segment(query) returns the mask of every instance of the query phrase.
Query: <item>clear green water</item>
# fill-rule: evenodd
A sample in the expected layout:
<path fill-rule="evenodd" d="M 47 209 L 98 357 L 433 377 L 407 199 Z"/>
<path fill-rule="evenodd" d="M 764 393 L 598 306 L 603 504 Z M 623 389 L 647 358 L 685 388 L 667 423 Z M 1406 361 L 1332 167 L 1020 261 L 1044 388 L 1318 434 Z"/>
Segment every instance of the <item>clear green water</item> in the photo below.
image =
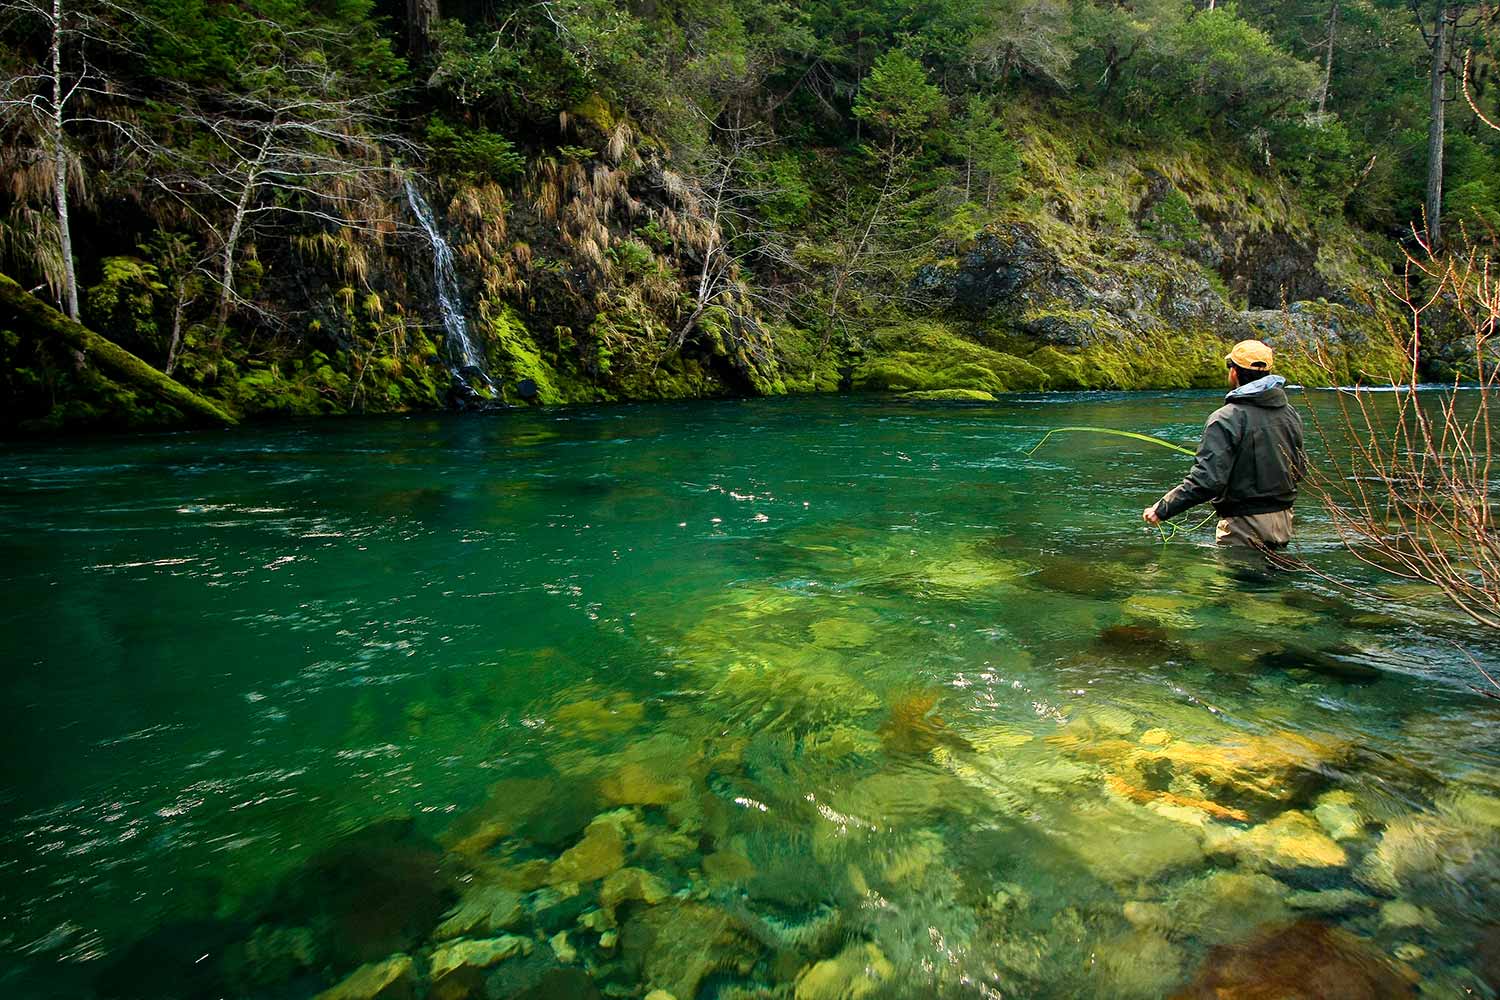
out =
<path fill-rule="evenodd" d="M 536 939 L 534 950 L 489 969 L 489 996 L 510 996 L 554 960 L 546 938 L 566 929 L 575 960 L 608 995 L 641 995 L 649 984 L 716 998 L 802 995 L 1163 996 L 1190 980 L 1216 946 L 1301 917 L 1361 937 L 1366 956 L 1399 956 L 1425 993 L 1484 992 L 1500 862 L 1500 706 L 1472 693 L 1473 671 L 1455 641 L 1487 662 L 1494 648 L 1420 588 L 1365 599 L 1213 549 L 1209 529 L 1164 547 L 1138 514 L 1185 470 L 1182 456 L 1105 437 L 1057 436 L 1031 460 L 1024 453 L 1051 426 L 1096 423 L 1193 441 L 1213 394 L 1020 397 L 986 408 L 833 398 L 325 423 L 10 447 L 0 477 L 0 690 L 8 719 L 0 735 L 0 990 L 8 996 L 310 996 L 368 961 L 402 949 L 426 965 L 436 922 L 450 905 L 508 885 L 522 904 L 507 932 Z M 574 888 L 559 857 L 604 813 L 628 864 L 657 877 L 669 898 L 625 901 L 602 921 L 595 881 Z M 1326 571 L 1358 575 L 1313 509 L 1303 510 L 1300 551 Z M 841 955 L 864 978 L 818 995 Z M 718 919 L 724 932 L 705 945 L 693 930 Z"/>

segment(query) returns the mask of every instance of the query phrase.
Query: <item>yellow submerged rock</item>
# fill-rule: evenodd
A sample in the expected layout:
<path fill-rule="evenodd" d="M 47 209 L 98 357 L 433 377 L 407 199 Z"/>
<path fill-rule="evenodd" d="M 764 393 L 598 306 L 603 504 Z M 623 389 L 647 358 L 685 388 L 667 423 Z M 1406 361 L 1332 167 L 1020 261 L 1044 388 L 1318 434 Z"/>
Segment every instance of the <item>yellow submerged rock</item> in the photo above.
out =
<path fill-rule="evenodd" d="M 436 941 L 467 935 L 477 931 L 482 933 L 513 929 L 523 921 L 525 916 L 519 892 L 501 885 L 488 885 L 468 891 L 456 906 L 448 912 L 432 936 Z"/>
<path fill-rule="evenodd" d="M 585 699 L 562 706 L 553 713 L 553 721 L 565 732 L 571 735 L 593 739 L 625 733 L 637 727 L 644 717 L 644 706 L 619 696 L 613 696 L 606 699 Z"/>
<path fill-rule="evenodd" d="M 611 913 L 621 904 L 628 901 L 641 901 L 653 906 L 669 898 L 670 892 L 666 884 L 652 873 L 639 868 L 623 868 L 605 877 L 600 893 L 600 906 Z"/>
<path fill-rule="evenodd" d="M 434 950 L 428 974 L 435 982 L 463 968 L 478 969 L 486 968 L 519 954 L 530 954 L 534 943 L 528 938 L 511 935 L 506 935 L 498 938 L 482 940 L 461 940 Z"/>
<path fill-rule="evenodd" d="M 588 882 L 603 878 L 621 869 L 624 865 L 626 841 L 621 825 L 611 817 L 606 816 L 595 820 L 587 829 L 582 840 L 564 852 L 551 866 L 547 883 L 554 885 L 567 882 Z"/>
<path fill-rule="evenodd" d="M 992 753 L 1025 745 L 1035 739 L 1034 735 L 1008 726 L 994 726 L 964 732 L 963 736 L 977 753 Z"/>
<path fill-rule="evenodd" d="M 1237 856 L 1249 864 L 1289 869 L 1342 867 L 1348 864 L 1348 854 L 1322 828 L 1311 816 L 1299 811 L 1287 811 L 1267 822 L 1254 827 L 1232 841 L 1229 845 Z"/>
<path fill-rule="evenodd" d="M 396 955 L 383 961 L 362 966 L 338 984 L 318 994 L 313 1000 L 409 1000 L 413 995 L 414 975 L 412 958 L 405 955 Z"/>
<path fill-rule="evenodd" d="M 600 781 L 600 793 L 610 805 L 641 805 L 664 806 L 682 799 L 688 792 L 691 786 L 690 778 L 680 775 L 666 775 L 645 763 L 625 763 L 615 773 Z"/>
<path fill-rule="evenodd" d="M 1048 741 L 1075 755 L 1100 762 L 1130 788 L 1168 791 L 1182 799 L 1215 803 L 1229 810 L 1271 810 L 1284 806 L 1324 780 L 1321 772 L 1347 755 L 1350 746 L 1344 741 L 1283 731 L 1265 735 L 1248 733 L 1217 743 L 1199 743 L 1181 739 L 1160 742 L 1160 735 L 1154 736 L 1150 745 L 1109 737 L 1090 725 L 1071 723 Z"/>
<path fill-rule="evenodd" d="M 797 977 L 794 990 L 795 1000 L 861 1000 L 874 994 L 879 987 L 894 976 L 894 967 L 875 944 L 867 942 L 849 946 L 837 956 L 806 967 Z"/>
<path fill-rule="evenodd" d="M 740 883 L 748 880 L 756 873 L 753 863 L 744 855 L 728 850 L 721 850 L 704 857 L 702 864 L 703 871 L 712 881 L 724 883 Z"/>

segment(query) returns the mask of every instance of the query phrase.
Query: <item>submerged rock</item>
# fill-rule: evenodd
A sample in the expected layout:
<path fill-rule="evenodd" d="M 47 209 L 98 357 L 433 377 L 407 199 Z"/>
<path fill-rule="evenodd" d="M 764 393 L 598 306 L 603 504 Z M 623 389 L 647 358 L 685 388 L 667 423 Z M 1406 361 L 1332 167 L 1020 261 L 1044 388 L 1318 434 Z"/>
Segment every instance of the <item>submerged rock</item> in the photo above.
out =
<path fill-rule="evenodd" d="M 1302 891 L 1291 893 L 1286 900 L 1287 904 L 1295 910 L 1328 916 L 1336 915 L 1376 907 L 1379 901 L 1375 898 L 1359 891 L 1350 889 L 1328 889 L 1330 890 Z"/>
<path fill-rule="evenodd" d="M 319 952 L 335 967 L 367 962 L 411 949 L 425 939 L 454 902 L 456 882 L 438 845 L 418 834 L 411 819 L 382 822 L 359 830 L 318 854 L 288 876 L 277 889 L 262 922 L 309 926 L 319 933 Z"/>
<path fill-rule="evenodd" d="M 1305 812 L 1288 811 L 1229 840 L 1225 846 L 1247 864 L 1285 869 L 1342 867 L 1348 863 L 1347 853 Z"/>
<path fill-rule="evenodd" d="M 821 961 L 802 970 L 797 976 L 794 994 L 796 1000 L 861 1000 L 874 994 L 882 984 L 893 979 L 895 968 L 874 943 L 865 942 L 851 945 L 834 958 Z"/>
<path fill-rule="evenodd" d="M 1320 923 L 1307 921 L 1265 931 L 1240 944 L 1214 947 L 1193 981 L 1175 996 L 1179 1000 L 1384 1000 L 1414 997 L 1412 986 L 1386 958 L 1372 951 L 1352 935 Z"/>
<path fill-rule="evenodd" d="M 1287 903 L 1289 891 L 1284 884 L 1265 874 L 1230 871 L 1216 871 L 1187 881 L 1178 889 L 1165 905 L 1171 916 L 1171 926 L 1177 932 L 1195 937 L 1209 943 L 1218 943 L 1242 937 L 1247 928 L 1288 922 L 1292 915 Z"/>
<path fill-rule="evenodd" d="M 1354 805 L 1354 796 L 1347 791 L 1335 790 L 1320 796 L 1313 810 L 1313 815 L 1329 836 L 1340 842 L 1358 839 L 1364 835 L 1364 819 Z"/>
<path fill-rule="evenodd" d="M 760 950 L 737 919 L 725 911 L 703 903 L 683 901 L 670 901 L 634 914 L 622 929 L 620 940 L 622 958 L 627 968 L 650 989 L 663 989 L 679 997 L 694 997 L 705 978 L 722 969 L 749 972 Z"/>
<path fill-rule="evenodd" d="M 458 819 L 442 836 L 442 842 L 456 853 L 471 856 L 479 855 L 501 840 L 514 835 L 543 846 L 554 846 L 573 840 L 586 827 L 601 805 L 592 781 L 554 773 L 545 778 L 506 778 L 492 784 L 483 803 Z"/>
<path fill-rule="evenodd" d="M 1194 867 L 1203 864 L 1204 850 L 1201 838 L 1189 829 L 1134 807 L 1112 808 L 1106 805 L 1090 803 L 1076 810 L 1068 826 L 1058 831 L 1061 842 L 1101 878 L 1116 883 L 1155 879 L 1170 871 Z"/>
<path fill-rule="evenodd" d="M 1105 981 L 1101 994 L 1114 998 L 1159 998 L 1181 981 L 1184 962 L 1182 950 L 1157 931 L 1140 929 L 1101 942 L 1096 950 L 1099 973 Z"/>
<path fill-rule="evenodd" d="M 547 882 L 553 885 L 570 882 L 588 882 L 604 878 L 624 866 L 626 841 L 620 822 L 613 815 L 605 815 L 598 818 L 588 827 L 583 838 L 575 845 L 564 852 L 551 866 Z"/>
<path fill-rule="evenodd" d="M 433 935 L 436 941 L 473 934 L 515 929 L 525 920 L 520 892 L 501 886 L 483 886 L 466 893 L 457 906 L 447 913 Z"/>
<path fill-rule="evenodd" d="M 411 1000 L 414 994 L 415 977 L 412 959 L 405 955 L 396 955 L 384 961 L 364 965 L 333 987 L 318 994 L 313 1000 Z"/>
<path fill-rule="evenodd" d="M 535 946 L 529 938 L 512 935 L 506 935 L 494 939 L 474 940 L 461 940 L 435 949 L 431 958 L 429 974 L 435 982 L 461 969 L 485 969 L 517 954 L 529 954 Z"/>
<path fill-rule="evenodd" d="M 669 897 L 671 891 L 661 879 L 649 872 L 639 868 L 622 868 L 606 877 L 601 887 L 599 901 L 601 908 L 611 913 L 623 903 L 637 901 L 652 905 L 660 903 Z"/>

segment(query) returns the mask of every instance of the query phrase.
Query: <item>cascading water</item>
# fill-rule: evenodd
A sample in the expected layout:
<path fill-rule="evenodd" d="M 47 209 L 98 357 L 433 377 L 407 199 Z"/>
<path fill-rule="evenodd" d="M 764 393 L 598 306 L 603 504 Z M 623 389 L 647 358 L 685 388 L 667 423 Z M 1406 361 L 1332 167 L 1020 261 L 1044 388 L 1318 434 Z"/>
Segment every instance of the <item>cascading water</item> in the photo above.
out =
<path fill-rule="evenodd" d="M 451 249 L 439 232 L 433 212 L 411 179 L 406 178 L 405 189 L 409 203 L 427 235 L 433 249 L 435 290 L 449 351 L 456 361 L 454 374 L 458 381 L 471 388 L 469 378 L 476 378 L 489 388 L 492 384 L 483 366 L 483 356 L 469 336 L 468 327 L 462 308 L 458 282 Z"/>

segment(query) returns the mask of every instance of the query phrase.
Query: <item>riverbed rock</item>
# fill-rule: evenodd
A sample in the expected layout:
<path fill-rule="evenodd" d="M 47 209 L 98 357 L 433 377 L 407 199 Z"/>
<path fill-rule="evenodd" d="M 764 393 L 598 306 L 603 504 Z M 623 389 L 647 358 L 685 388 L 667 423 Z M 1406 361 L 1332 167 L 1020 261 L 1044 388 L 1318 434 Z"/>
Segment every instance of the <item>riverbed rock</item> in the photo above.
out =
<path fill-rule="evenodd" d="M 700 902 L 674 900 L 636 912 L 621 930 L 620 947 L 623 964 L 649 989 L 663 989 L 679 997 L 695 997 L 704 978 L 721 969 L 749 972 L 760 950 L 738 920 L 719 908 Z"/>
<path fill-rule="evenodd" d="M 577 844 L 567 850 L 552 864 L 548 878 L 550 885 L 571 882 L 588 882 L 603 878 L 623 867 L 625 858 L 626 839 L 619 818 L 607 814 L 594 820 L 585 831 L 584 836 Z"/>
<path fill-rule="evenodd" d="M 1184 962 L 1183 951 L 1158 931 L 1140 929 L 1102 941 L 1097 948 L 1098 971 L 1103 981 L 1100 994 L 1115 998 L 1139 998 L 1143 1000 L 1153 1000 L 1162 996 L 1181 981 Z"/>
<path fill-rule="evenodd" d="M 1101 762 L 1130 789 L 1164 792 L 1195 803 L 1223 818 L 1247 818 L 1272 815 L 1308 798 L 1326 779 L 1327 770 L 1350 752 L 1348 744 L 1337 739 L 1286 732 L 1267 734 L 1242 734 L 1218 743 L 1202 743 L 1176 738 L 1163 743 L 1156 733 L 1148 743 L 1095 732 L 1065 730 L 1050 741 L 1074 754 Z"/>
<path fill-rule="evenodd" d="M 1203 842 L 1198 835 L 1180 825 L 1161 818 L 1146 810 L 1132 807 L 1114 808 L 1104 803 L 1085 803 L 1076 808 L 1066 826 L 1058 828 L 1061 841 L 1101 878 L 1117 883 L 1156 879 L 1169 872 L 1199 866 L 1204 860 Z"/>
<path fill-rule="evenodd" d="M 895 972 L 894 966 L 873 942 L 852 944 L 837 956 L 806 967 L 797 976 L 794 992 L 795 1000 L 863 1000 L 876 992 L 882 984 L 892 979 Z"/>
<path fill-rule="evenodd" d="M 418 833 L 411 818 L 372 823 L 319 852 L 292 872 L 279 884 L 267 909 L 258 916 L 261 923 L 314 927 L 320 932 L 319 955 L 335 968 L 384 959 L 394 953 L 405 953 L 424 941 L 457 899 L 457 879 L 438 845 Z"/>
<path fill-rule="evenodd" d="M 1208 943 L 1219 943 L 1243 937 L 1246 928 L 1284 923 L 1292 918 L 1286 901 L 1289 893 L 1287 886 L 1266 874 L 1234 871 L 1216 871 L 1189 880 L 1177 888 L 1165 904 L 1171 915 L 1171 925 L 1176 932 L 1196 937 Z"/>
<path fill-rule="evenodd" d="M 1393 964 L 1349 934 L 1317 922 L 1305 921 L 1288 926 L 1268 929 L 1239 944 L 1216 946 L 1209 954 L 1193 981 L 1175 996 L 1176 1000 L 1382 1000 L 1397 1000 L 1414 996 L 1412 985 Z"/>
<path fill-rule="evenodd" d="M 619 694 L 614 694 L 604 698 L 586 698 L 559 707 L 553 714 L 553 721 L 568 735 L 589 739 L 598 739 L 631 731 L 639 725 L 644 717 L 644 706 Z"/>
<path fill-rule="evenodd" d="M 440 842 L 459 855 L 478 856 L 506 837 L 520 837 L 547 848 L 574 840 L 599 810 L 601 805 L 592 780 L 561 774 L 552 774 L 545 778 L 506 778 L 491 784 L 483 803 L 461 816 L 442 836 Z"/>
<path fill-rule="evenodd" d="M 435 982 L 461 969 L 484 969 L 517 955 L 530 954 L 535 944 L 528 938 L 514 935 L 505 935 L 494 939 L 461 940 L 436 948 L 432 955 L 429 968 L 429 975 Z"/>
<path fill-rule="evenodd" d="M 525 919 L 520 892 L 498 885 L 488 885 L 473 889 L 465 894 L 454 908 L 447 913 L 433 935 L 434 940 L 442 941 L 451 938 L 516 929 Z"/>
<path fill-rule="evenodd" d="M 1333 790 L 1319 797 L 1313 811 L 1313 815 L 1329 836 L 1341 842 L 1359 839 L 1364 835 L 1364 819 L 1355 805 L 1354 795 L 1344 790 Z"/>
<path fill-rule="evenodd" d="M 318 994 L 313 1000 L 411 1000 L 414 993 L 415 977 L 412 958 L 405 955 L 395 955 L 383 961 L 364 965 L 333 987 Z"/>
<path fill-rule="evenodd" d="M 612 873 L 605 878 L 600 890 L 599 903 L 604 911 L 612 913 L 623 903 L 637 901 L 652 905 L 660 903 L 669 897 L 670 891 L 666 883 L 652 873 L 639 868 L 623 868 Z"/>
<path fill-rule="evenodd" d="M 1282 869 L 1342 867 L 1348 863 L 1348 857 L 1343 848 L 1327 835 L 1315 820 L 1305 813 L 1292 809 L 1229 840 L 1225 846 L 1247 864 Z"/>

